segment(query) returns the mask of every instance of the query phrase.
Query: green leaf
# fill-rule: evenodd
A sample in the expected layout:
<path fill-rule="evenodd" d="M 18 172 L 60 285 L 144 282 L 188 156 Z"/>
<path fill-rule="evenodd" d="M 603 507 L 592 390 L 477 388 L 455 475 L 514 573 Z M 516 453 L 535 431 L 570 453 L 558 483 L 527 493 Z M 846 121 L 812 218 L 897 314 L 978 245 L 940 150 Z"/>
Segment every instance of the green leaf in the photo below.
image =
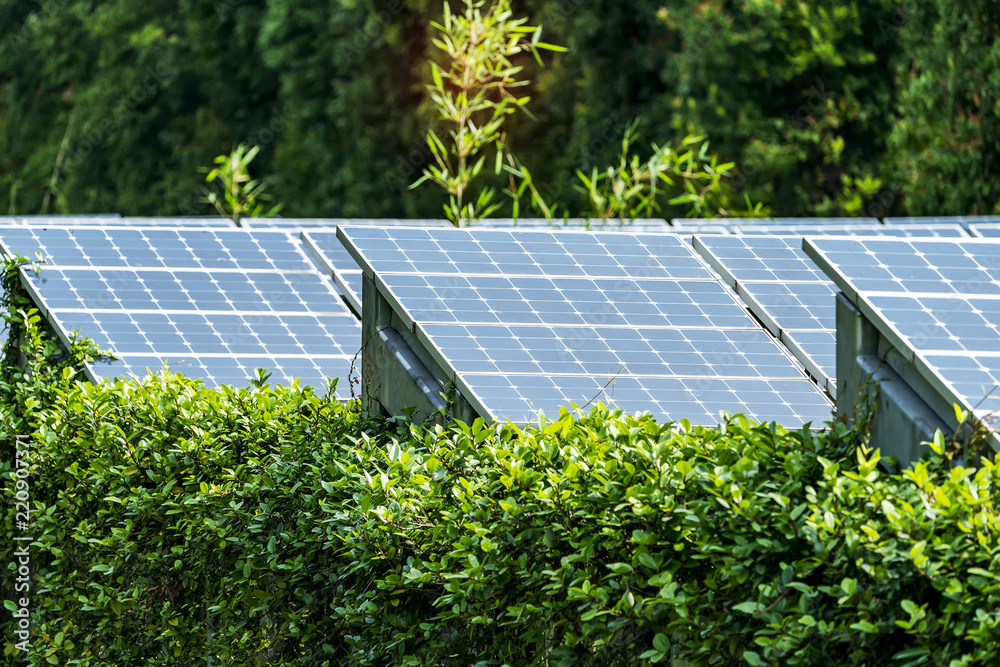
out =
<path fill-rule="evenodd" d="M 670 642 L 668 637 L 661 633 L 657 633 L 653 639 L 653 645 L 656 650 L 664 653 L 668 653 L 670 649 Z"/>

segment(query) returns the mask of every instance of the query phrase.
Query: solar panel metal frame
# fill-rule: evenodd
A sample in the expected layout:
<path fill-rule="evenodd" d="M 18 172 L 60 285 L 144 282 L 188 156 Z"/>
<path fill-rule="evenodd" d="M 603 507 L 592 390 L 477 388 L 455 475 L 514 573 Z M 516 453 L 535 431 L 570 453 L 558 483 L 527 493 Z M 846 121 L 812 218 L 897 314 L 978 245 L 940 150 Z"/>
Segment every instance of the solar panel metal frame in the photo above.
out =
<path fill-rule="evenodd" d="M 935 293 L 865 290 L 859 291 L 848 276 L 844 274 L 821 247 L 823 242 L 833 240 L 805 238 L 803 244 L 804 251 L 824 269 L 849 301 L 856 306 L 867 319 L 875 325 L 879 332 L 889 343 L 902 360 L 914 368 L 922 380 L 950 404 L 957 404 L 980 417 L 985 417 L 984 411 L 972 403 L 972 398 L 961 394 L 942 376 L 928 360 L 929 355 L 964 357 L 970 357 L 968 352 L 957 353 L 947 350 L 918 350 L 904 333 L 892 322 L 888 320 L 880 308 L 872 301 L 873 297 L 906 297 L 954 298 L 963 296 L 1000 302 L 1000 293 L 970 295 L 959 292 Z M 891 239 L 898 243 L 950 243 L 963 246 L 988 245 L 1000 250 L 1000 240 L 978 239 Z M 854 238 L 836 240 L 860 242 L 886 242 L 885 238 Z M 977 352 L 974 358 L 987 357 L 1000 357 L 1000 353 Z M 991 436 L 995 447 L 1000 446 L 1000 434 L 994 430 Z M 999 286 L 1000 281 L 993 279 Z"/>

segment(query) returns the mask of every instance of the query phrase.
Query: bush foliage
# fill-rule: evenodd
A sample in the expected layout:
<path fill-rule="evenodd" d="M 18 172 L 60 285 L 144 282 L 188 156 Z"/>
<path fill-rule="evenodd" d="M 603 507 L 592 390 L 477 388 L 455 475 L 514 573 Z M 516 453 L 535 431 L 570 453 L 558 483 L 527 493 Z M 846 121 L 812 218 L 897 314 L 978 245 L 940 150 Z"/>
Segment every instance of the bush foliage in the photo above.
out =
<path fill-rule="evenodd" d="M 67 355 L 51 345 L 38 314 L 24 308 L 9 315 L 25 343 L 26 373 L 6 365 L 0 388 L 0 414 L 6 426 L 0 474 L 5 478 L 3 544 L 13 543 L 13 433 L 30 434 L 32 664 L 74 665 L 197 664 L 251 665 L 624 665 L 679 661 L 692 665 L 980 665 L 1000 661 L 997 625 L 998 472 L 988 459 L 975 471 L 953 462 L 941 437 L 932 456 L 897 475 L 884 472 L 858 432 L 841 425 L 792 431 L 734 416 L 714 428 L 667 424 L 598 407 L 528 427 L 454 423 L 423 425 L 364 417 L 355 403 L 344 404 L 306 388 L 270 386 L 264 377 L 246 389 L 207 390 L 199 382 L 168 374 L 95 385 L 81 381 L 80 362 L 96 353 L 84 340 Z M 4 656 L 13 656 L 11 618 L 3 614 Z M 5 607 L 14 599 L 5 575 Z"/>
<path fill-rule="evenodd" d="M 525 60 L 537 120 L 523 119 L 510 134 L 511 149 L 528 166 L 545 198 L 572 212 L 580 202 L 574 173 L 612 166 L 620 139 L 633 118 L 645 119 L 635 145 L 670 145 L 689 134 L 706 134 L 723 162 L 733 161 L 742 171 L 741 190 L 779 215 L 991 213 L 998 205 L 996 121 L 1000 109 L 996 3 L 980 0 L 909 2 L 820 0 L 816 2 L 583 2 L 579 0 L 529 0 L 515 8 L 534 25 L 542 25 L 546 41 L 570 47 L 542 70 Z M 53 0 L 0 4 L 0 114 L 0 210 L 26 213 L 46 211 L 114 211 L 135 215 L 198 212 L 198 167 L 241 143 L 262 146 L 258 174 L 274 178 L 274 198 L 287 203 L 286 215 L 439 216 L 441 197 L 430 190 L 407 191 L 433 159 L 422 140 L 435 115 L 422 91 L 430 80 L 430 22 L 441 18 L 440 0 L 298 3 L 287 0 L 218 0 L 208 3 Z"/>

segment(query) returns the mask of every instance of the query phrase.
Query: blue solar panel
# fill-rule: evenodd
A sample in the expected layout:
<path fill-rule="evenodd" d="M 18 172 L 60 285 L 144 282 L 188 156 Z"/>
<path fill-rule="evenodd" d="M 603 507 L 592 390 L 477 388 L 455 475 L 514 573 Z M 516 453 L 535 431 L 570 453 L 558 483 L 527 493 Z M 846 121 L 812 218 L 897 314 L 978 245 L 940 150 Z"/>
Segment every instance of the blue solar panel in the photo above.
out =
<path fill-rule="evenodd" d="M 272 373 L 269 383 L 291 384 L 296 379 L 303 385 L 310 385 L 318 391 L 327 391 L 327 378 L 337 379 L 337 386 L 334 394 L 340 401 L 352 397 L 351 386 L 353 382 L 356 396 L 360 396 L 359 381 L 360 359 L 352 371 L 350 359 L 332 357 L 232 356 L 216 356 L 205 354 L 188 357 L 170 357 L 137 354 L 125 356 L 121 359 L 95 361 L 87 366 L 96 380 L 101 381 L 132 375 L 142 378 L 149 372 L 157 373 L 165 367 L 194 379 L 201 379 L 209 388 L 224 385 L 246 386 L 248 379 L 256 378 L 256 369 L 263 368 Z"/>
<path fill-rule="evenodd" d="M 225 228 L 236 228 L 236 223 L 229 219 L 218 216 L 181 216 L 169 217 L 162 216 L 158 217 L 124 217 L 119 221 L 101 221 L 103 226 L 121 225 L 143 227 L 155 226 L 170 227 L 180 227 Z"/>
<path fill-rule="evenodd" d="M 344 246 L 334 231 L 325 232 L 319 231 L 302 232 L 302 240 L 306 247 L 327 275 L 331 276 L 354 312 L 360 315 L 362 303 L 362 291 L 363 271 L 354 258 Z"/>
<path fill-rule="evenodd" d="M 672 231 L 670 223 L 663 219 L 649 218 L 641 218 L 629 220 L 590 218 L 549 219 L 539 218 L 489 218 L 475 221 L 467 226 L 474 228 L 516 228 L 539 229 L 569 229 L 593 231 L 620 231 L 633 233 L 646 232 L 660 233 Z"/>
<path fill-rule="evenodd" d="M 81 330 L 103 348 L 111 348 L 123 355 L 177 356 L 224 355 L 236 356 L 253 355 L 273 356 L 294 355 L 345 357 L 354 355 L 358 351 L 356 319 L 346 314 L 283 314 L 152 311 L 115 311 L 101 310 L 79 311 L 57 310 L 54 317 L 66 331 Z"/>
<path fill-rule="evenodd" d="M 959 240 L 884 240 L 860 239 L 848 240 L 816 238 L 805 240 L 805 249 L 826 271 L 841 289 L 878 328 L 880 332 L 948 403 L 957 403 L 967 410 L 977 409 L 979 417 L 1000 410 L 999 376 L 993 372 L 1000 364 L 1000 241 L 979 239 Z"/>
<path fill-rule="evenodd" d="M 808 239 L 816 242 L 828 267 L 836 267 L 835 275 L 849 276 L 849 282 L 837 285 L 853 298 L 857 292 L 933 293 L 944 294 L 1000 294 L 1000 243 L 984 239 L 953 240 L 839 239 Z M 816 257 L 814 250 L 809 253 Z"/>
<path fill-rule="evenodd" d="M 747 237 L 731 236 L 695 236 L 694 247 L 727 284 L 735 288 L 737 282 L 752 281 L 787 281 L 824 282 L 828 280 L 823 272 L 801 249 L 801 237 L 751 236 Z"/>
<path fill-rule="evenodd" d="M 530 421 L 540 409 L 551 415 L 566 403 L 611 402 L 630 411 L 652 409 L 660 418 L 689 418 L 698 423 L 716 423 L 719 410 L 742 411 L 757 419 L 779 419 L 790 425 L 824 421 L 829 416 L 829 403 L 773 338 L 763 332 L 736 299 L 677 236 L 565 231 L 432 230 L 339 228 L 338 233 L 405 327 L 483 417 Z M 780 392 L 792 388 L 801 395 L 781 397 Z"/>
<path fill-rule="evenodd" d="M 457 374 L 517 374 L 676 377 L 738 377 L 802 379 L 802 373 L 765 332 L 758 330 L 682 329 L 650 329 L 626 327 L 567 327 L 453 324 L 420 324 L 418 332 L 426 340 L 425 344 L 442 366 L 451 365 Z"/>
<path fill-rule="evenodd" d="M 119 224 L 122 217 L 118 214 L 74 214 L 72 215 L 22 215 L 14 216 L 23 224 L 34 226 L 57 225 L 90 225 Z"/>
<path fill-rule="evenodd" d="M 111 348 L 121 360 L 91 364 L 87 367 L 94 379 L 159 368 L 165 363 L 215 385 L 225 383 L 246 384 L 258 366 L 273 370 L 273 381 L 288 381 L 298 371 L 305 382 L 322 385 L 324 376 L 345 378 L 360 347 L 360 324 L 342 302 L 332 283 L 316 270 L 298 241 L 286 232 L 230 230 L 105 227 L 0 229 L 0 241 L 5 251 L 28 255 L 40 249 L 48 262 L 39 274 L 23 269 L 24 283 L 66 342 L 70 331 L 78 330 L 102 347 Z M 350 386 L 345 380 L 337 389 L 338 398 L 348 398 Z"/>

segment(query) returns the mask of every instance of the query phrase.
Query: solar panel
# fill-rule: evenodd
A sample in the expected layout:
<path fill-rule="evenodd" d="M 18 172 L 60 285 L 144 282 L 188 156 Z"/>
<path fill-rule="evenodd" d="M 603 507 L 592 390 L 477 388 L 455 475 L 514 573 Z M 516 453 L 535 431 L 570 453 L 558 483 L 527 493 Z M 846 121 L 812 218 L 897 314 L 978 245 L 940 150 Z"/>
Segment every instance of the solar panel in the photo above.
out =
<path fill-rule="evenodd" d="M 805 236 L 809 235 L 844 236 L 939 237 L 966 238 L 970 235 L 958 224 L 925 224 L 903 225 L 893 227 L 880 224 L 870 224 L 820 225 L 809 226 L 797 225 L 771 225 L 738 227 L 737 231 L 744 235 L 772 235 Z"/>
<path fill-rule="evenodd" d="M 815 378 L 829 390 L 834 386 L 836 346 L 835 333 L 836 326 L 835 303 L 836 288 L 817 265 L 800 249 L 801 238 L 797 236 L 786 237 L 761 235 L 726 237 L 694 237 L 694 247 L 748 306 L 766 328 L 781 341 Z"/>
<path fill-rule="evenodd" d="M 700 225 L 690 226 L 678 225 L 672 228 L 675 232 L 686 234 L 694 233 L 701 234 L 732 234 L 732 229 L 724 225 Z"/>
<path fill-rule="evenodd" d="M 269 382 L 287 384 L 299 379 L 301 385 L 309 385 L 319 389 L 326 389 L 326 378 L 340 376 L 335 393 L 337 399 L 344 400 L 351 396 L 351 388 L 347 378 L 349 372 L 342 372 L 340 368 L 344 360 L 340 358 L 263 356 L 241 355 L 237 357 L 202 354 L 185 358 L 135 354 L 115 360 L 99 360 L 89 364 L 88 368 L 96 381 L 108 380 L 129 375 L 142 377 L 151 372 L 157 372 L 166 365 L 173 371 L 194 379 L 202 379 L 208 387 L 218 387 L 224 384 L 245 387 L 248 378 L 256 378 L 256 368 L 267 368 L 272 374 Z M 357 378 L 357 368 L 351 377 Z"/>
<path fill-rule="evenodd" d="M 719 409 L 744 412 L 757 419 L 779 419 L 790 425 L 825 421 L 830 404 L 774 339 L 762 331 L 733 296 L 676 236 L 564 231 L 437 230 L 341 228 L 337 232 L 411 337 L 442 370 L 480 414 L 491 419 L 532 420 L 539 410 L 555 415 L 560 405 L 611 402 L 628 410 L 651 410 L 664 419 L 688 418 L 699 423 L 716 423 Z"/>
<path fill-rule="evenodd" d="M 806 239 L 805 249 L 826 271 L 845 294 L 875 325 L 880 332 L 935 390 L 949 403 L 956 403 L 982 417 L 1000 409 L 997 387 L 1000 382 L 1000 338 L 997 327 L 1000 322 L 1000 242 L 989 240 L 943 240 L 830 239 Z"/>
<path fill-rule="evenodd" d="M 996 223 L 986 223 L 972 224 L 968 225 L 970 233 L 975 237 L 986 238 L 995 238 L 1000 237 L 1000 222 Z"/>
<path fill-rule="evenodd" d="M 342 302 L 332 284 L 317 271 L 293 235 L 280 231 L 250 232 L 232 229 L 92 227 L 68 228 L 0 228 L 0 245 L 7 254 L 31 255 L 39 249 L 47 261 L 39 275 L 24 269 L 23 280 L 40 308 L 67 342 L 69 332 L 78 329 L 100 346 L 113 349 L 121 360 L 89 364 L 88 369 L 95 380 L 132 372 L 142 375 L 147 367 L 156 370 L 166 361 L 175 369 L 204 379 L 211 385 L 226 383 L 245 384 L 257 366 L 272 369 L 276 381 L 301 376 L 304 382 L 321 385 L 323 375 L 345 378 L 360 346 L 360 325 Z M 350 386 L 343 380 L 336 390 L 340 399 L 349 396 Z"/>

